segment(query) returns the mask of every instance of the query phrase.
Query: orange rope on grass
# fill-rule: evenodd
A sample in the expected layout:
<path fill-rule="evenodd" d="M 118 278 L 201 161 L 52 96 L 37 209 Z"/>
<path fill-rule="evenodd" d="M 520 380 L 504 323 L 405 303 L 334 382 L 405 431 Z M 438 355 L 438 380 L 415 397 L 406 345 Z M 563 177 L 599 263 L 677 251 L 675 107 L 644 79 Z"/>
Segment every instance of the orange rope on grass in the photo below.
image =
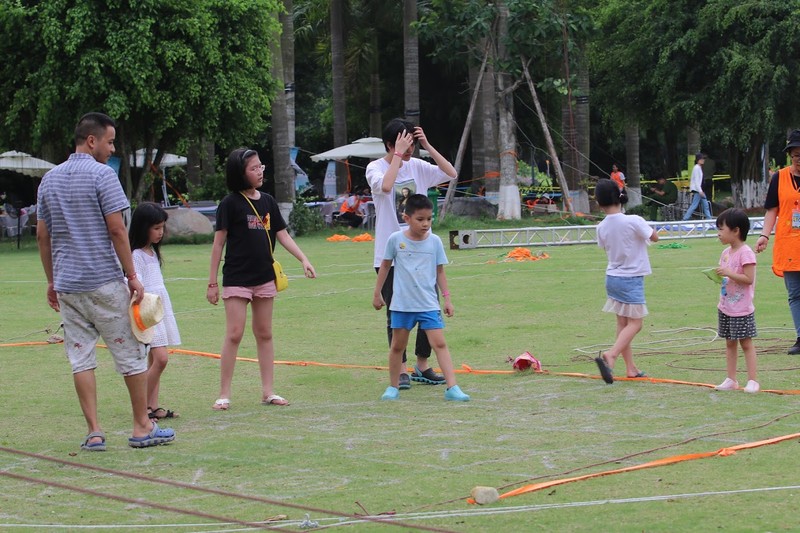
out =
<path fill-rule="evenodd" d="M 374 365 L 362 365 L 327 363 L 322 363 L 314 361 L 286 361 L 276 360 L 275 364 L 291 366 L 310 366 L 349 369 L 370 369 L 384 371 L 388 370 L 388 366 Z M 714 389 L 716 385 L 705 383 L 663 378 L 643 377 L 639 378 L 615 377 L 615 381 L 646 382 L 656 384 L 684 385 Z M 505 375 L 519 373 L 515 370 L 485 370 L 475 369 L 467 364 L 462 364 L 460 368 L 453 369 L 456 373 L 463 374 L 486 375 Z M 525 371 L 534 374 L 599 380 L 601 377 L 597 375 L 575 372 L 555 372 L 543 369 L 536 371 Z M 172 354 L 191 355 L 219 359 L 221 354 L 200 351 L 172 348 L 167 351 Z M 22 343 L 0 344 L 0 348 L 5 347 L 40 346 L 52 345 L 52 342 L 40 341 L 33 341 Z M 800 390 L 761 389 L 761 393 L 770 393 L 780 395 L 800 395 Z M 254 358 L 237 357 L 237 360 L 252 362 L 258 361 Z M 107 349 L 106 345 L 98 343 L 98 347 Z"/>
<path fill-rule="evenodd" d="M 715 451 L 672 456 L 628 467 L 589 474 L 580 476 L 549 481 L 527 485 L 500 495 L 501 499 L 519 495 L 573 482 L 586 480 L 599 477 L 657 467 L 670 465 L 676 463 L 718 456 L 723 457 L 734 455 L 737 451 L 756 448 L 798 438 L 800 437 L 800 432 L 768 439 L 722 448 Z M 466 501 L 472 504 L 476 503 L 474 499 L 470 498 Z"/>

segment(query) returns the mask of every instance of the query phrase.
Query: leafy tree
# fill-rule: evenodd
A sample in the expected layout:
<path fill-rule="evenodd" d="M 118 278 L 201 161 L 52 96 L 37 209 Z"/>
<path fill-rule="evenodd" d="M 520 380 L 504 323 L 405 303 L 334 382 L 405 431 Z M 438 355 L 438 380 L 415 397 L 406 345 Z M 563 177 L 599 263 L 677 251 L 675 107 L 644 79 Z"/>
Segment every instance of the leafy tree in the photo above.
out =
<path fill-rule="evenodd" d="M 800 43 L 800 23 L 796 4 L 773 0 L 654 0 L 605 0 L 599 12 L 603 30 L 593 49 L 594 80 L 607 117 L 632 116 L 647 128 L 679 129 L 697 126 L 704 149 L 712 145 L 722 146 L 723 151 L 717 158 L 726 157 L 735 190 L 745 181 L 760 177 L 760 147 L 800 119 L 796 103 L 796 88 L 800 79 L 800 57 L 796 52 Z"/>
<path fill-rule="evenodd" d="M 129 195 L 134 188 L 142 195 L 145 184 L 144 172 L 129 179 L 128 154 L 135 148 L 145 146 L 157 165 L 162 154 L 202 137 L 213 138 L 225 149 L 253 141 L 265 132 L 270 105 L 276 87 L 270 74 L 270 45 L 281 32 L 277 17 L 280 0 L 83 0 L 42 2 L 18 0 L 0 6 L 0 51 L 5 59 L 0 69 L 0 108 L 5 109 L 0 144 L 37 148 L 52 146 L 62 155 L 70 151 L 72 129 L 78 117 L 91 109 L 105 112 L 118 120 L 117 147 L 122 160 L 122 180 L 127 183 Z"/>

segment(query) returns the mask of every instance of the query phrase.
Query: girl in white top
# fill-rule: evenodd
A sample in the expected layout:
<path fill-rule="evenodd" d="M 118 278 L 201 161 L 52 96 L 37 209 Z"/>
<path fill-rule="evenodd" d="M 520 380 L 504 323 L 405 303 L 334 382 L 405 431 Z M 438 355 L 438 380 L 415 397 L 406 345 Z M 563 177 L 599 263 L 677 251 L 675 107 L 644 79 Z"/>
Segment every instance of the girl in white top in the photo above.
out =
<path fill-rule="evenodd" d="M 606 273 L 606 285 L 607 299 L 603 311 L 616 313 L 616 341 L 606 352 L 601 352 L 595 360 L 605 383 L 613 383 L 612 369 L 618 356 L 622 355 L 625 362 L 627 377 L 645 377 L 645 373 L 640 371 L 633 361 L 631 343 L 642 327 L 643 319 L 648 313 L 644 292 L 644 276 L 652 273 L 647 250 L 648 243 L 658 241 L 658 235 L 641 216 L 622 214 L 622 207 L 628 200 L 626 193 L 610 179 L 600 179 L 595 187 L 595 198 L 606 216 L 597 228 L 598 245 L 606 251 L 608 262 Z"/>
<path fill-rule="evenodd" d="M 164 310 L 163 320 L 154 326 L 154 337 L 149 350 L 147 378 L 147 396 L 148 414 L 153 419 L 178 417 L 177 413 L 159 406 L 160 377 L 168 363 L 168 345 L 180 345 L 181 341 L 171 304 L 170 298 L 165 286 L 161 270 L 162 258 L 160 252 L 160 244 L 164 235 L 167 212 L 157 204 L 150 202 L 143 202 L 134 210 L 129 230 L 129 237 L 136 273 L 144 287 L 145 292 L 156 294 L 160 296 Z"/>

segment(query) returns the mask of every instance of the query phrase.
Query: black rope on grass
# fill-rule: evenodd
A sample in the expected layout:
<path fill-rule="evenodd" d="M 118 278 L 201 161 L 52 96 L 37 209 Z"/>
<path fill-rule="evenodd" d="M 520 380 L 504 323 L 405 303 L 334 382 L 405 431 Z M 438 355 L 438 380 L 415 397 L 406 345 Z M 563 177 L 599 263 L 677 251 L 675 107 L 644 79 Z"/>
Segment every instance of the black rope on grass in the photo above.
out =
<path fill-rule="evenodd" d="M 75 486 L 53 481 L 38 479 L 8 472 L 0 471 L 0 476 L 7 477 L 30 483 L 40 484 L 70 491 L 78 492 L 92 496 L 99 497 L 156 509 L 213 520 L 221 523 L 232 522 L 244 526 L 277 531 L 293 532 L 295 529 L 287 529 L 270 526 L 266 524 L 244 521 L 229 517 L 185 509 L 183 509 L 142 499 L 130 498 Z"/>
<path fill-rule="evenodd" d="M 319 508 L 261 497 L 223 491 L 218 489 L 207 488 L 187 483 L 148 476 L 70 461 L 35 453 L 0 446 L 0 452 L 20 455 L 82 469 L 95 471 L 119 476 L 145 482 L 161 484 L 211 494 L 273 505 L 280 507 L 288 507 L 314 513 L 353 519 L 388 525 L 404 527 L 411 529 L 445 533 L 456 533 L 450 530 L 406 523 L 398 521 L 341 512 Z M 89 494 L 95 491 L 64 485 L 60 487 Z M 143 505 L 151 505 L 157 508 L 164 508 L 159 504 L 154 504 L 137 500 L 132 500 L 128 502 Z M 31 478 L 32 482 L 57 486 L 63 484 Z M 270 528 L 254 523 L 231 520 L 236 522 L 266 529 Z M 23 476 L 0 471 L 0 475 L 23 479 Z M 95 495 L 125 501 L 116 496 L 97 492 Z M 193 511 L 170 508 L 171 511 L 193 514 Z"/>

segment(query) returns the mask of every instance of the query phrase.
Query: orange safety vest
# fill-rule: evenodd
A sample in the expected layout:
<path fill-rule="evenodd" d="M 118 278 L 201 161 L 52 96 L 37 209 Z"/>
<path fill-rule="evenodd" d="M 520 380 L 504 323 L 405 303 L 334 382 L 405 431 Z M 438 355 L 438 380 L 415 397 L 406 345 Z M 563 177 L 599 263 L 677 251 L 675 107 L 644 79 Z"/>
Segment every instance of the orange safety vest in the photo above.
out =
<path fill-rule="evenodd" d="M 783 277 L 783 271 L 800 271 L 800 228 L 792 228 L 792 219 L 796 212 L 800 218 L 800 192 L 795 186 L 790 167 L 783 167 L 778 174 L 778 217 L 776 223 L 773 250 L 773 272 L 778 276 Z"/>
<path fill-rule="evenodd" d="M 624 189 L 625 185 L 625 184 L 621 177 L 621 171 L 611 172 L 610 177 L 618 186 L 620 190 Z"/>
<path fill-rule="evenodd" d="M 349 198 L 344 201 L 340 209 L 340 213 L 358 213 L 359 207 L 365 201 L 360 197 L 356 196 L 356 200 L 354 201 L 352 206 L 349 205 Z"/>

